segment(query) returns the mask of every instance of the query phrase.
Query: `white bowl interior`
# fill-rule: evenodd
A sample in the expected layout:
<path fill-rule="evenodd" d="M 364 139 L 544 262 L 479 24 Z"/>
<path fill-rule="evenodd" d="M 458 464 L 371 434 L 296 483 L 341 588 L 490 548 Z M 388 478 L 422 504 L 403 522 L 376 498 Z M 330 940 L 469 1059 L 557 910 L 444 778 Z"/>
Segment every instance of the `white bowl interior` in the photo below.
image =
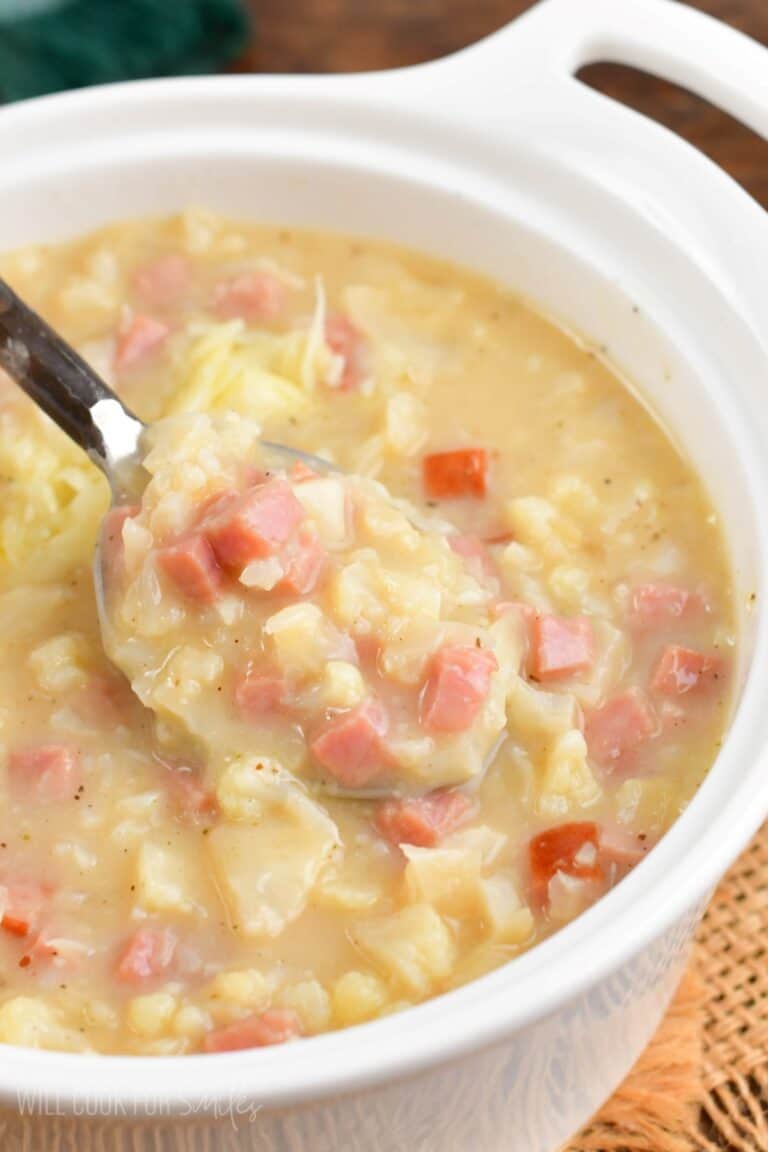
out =
<path fill-rule="evenodd" d="M 0 124 L 0 150 L 11 159 L 0 172 L 0 249 L 76 234 L 109 220 L 203 204 L 232 215 L 383 237 L 471 266 L 502 281 L 599 346 L 636 387 L 701 473 L 727 532 L 744 641 L 742 666 L 746 670 L 762 620 L 766 534 L 761 494 L 768 488 L 768 409 L 760 395 L 766 368 L 763 350 L 712 275 L 689 258 L 684 240 L 635 212 L 584 174 L 567 169 L 523 134 L 512 134 L 501 149 L 425 123 L 417 126 L 389 110 L 377 135 L 375 108 L 365 120 L 351 102 L 295 97 L 267 84 L 257 106 L 247 81 L 232 80 L 212 88 L 204 82 L 142 86 L 94 100 L 75 97 L 28 109 Z M 587 981 L 640 945 L 700 899 L 750 831 L 733 818 L 713 848 L 708 831 L 744 800 L 744 791 L 756 777 L 756 749 L 766 745 L 766 723 L 758 695 L 765 685 L 765 667 L 746 693 L 737 725 L 714 771 L 679 825 L 640 869 L 585 917 L 506 969 L 412 1013 L 365 1027 L 382 1039 L 357 1049 L 354 1033 L 311 1040 L 298 1051 L 244 1055 L 243 1075 L 201 1058 L 185 1087 L 211 1091 L 248 1084 L 248 1068 L 258 1067 L 262 1097 L 286 1099 L 302 1090 L 329 1091 L 335 1078 L 378 1077 L 389 1067 L 403 1068 L 402 1043 L 390 1048 L 384 1038 L 408 1031 L 412 1063 L 498 1035 L 516 1019 L 553 1007 L 569 981 Z M 74 1093 L 84 1065 L 46 1056 L 55 1065 L 62 1090 Z M 132 1076 L 127 1092 L 152 1088 L 164 1062 L 150 1061 Z M 661 880 L 688 858 L 694 872 L 670 893 Z M 491 996 L 482 1004 L 484 986 L 508 993 L 501 1017 Z M 463 1006 L 473 1004 L 472 1034 L 460 1038 Z M 748 616 L 744 607 L 751 592 L 759 591 L 758 611 Z M 583 970 L 573 974 L 572 949 L 586 958 Z M 432 1022 L 420 1032 L 406 1017 Z M 767 802 L 764 795 L 751 794 L 759 811 Z M 23 131 L 26 147 L 13 149 Z M 552 977 L 542 991 L 541 971 Z"/>

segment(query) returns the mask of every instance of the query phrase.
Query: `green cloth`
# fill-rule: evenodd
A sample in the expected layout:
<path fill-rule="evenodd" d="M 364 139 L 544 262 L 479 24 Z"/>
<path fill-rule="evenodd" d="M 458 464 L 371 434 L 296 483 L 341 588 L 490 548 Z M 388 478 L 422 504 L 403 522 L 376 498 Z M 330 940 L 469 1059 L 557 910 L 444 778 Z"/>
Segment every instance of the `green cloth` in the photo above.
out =
<path fill-rule="evenodd" d="M 231 61 L 247 45 L 249 24 L 242 0 L 58 0 L 41 6 L 39 0 L 20 15 L 17 0 L 0 0 L 0 100 L 11 101 L 72 88 L 138 78 L 212 73 Z"/>

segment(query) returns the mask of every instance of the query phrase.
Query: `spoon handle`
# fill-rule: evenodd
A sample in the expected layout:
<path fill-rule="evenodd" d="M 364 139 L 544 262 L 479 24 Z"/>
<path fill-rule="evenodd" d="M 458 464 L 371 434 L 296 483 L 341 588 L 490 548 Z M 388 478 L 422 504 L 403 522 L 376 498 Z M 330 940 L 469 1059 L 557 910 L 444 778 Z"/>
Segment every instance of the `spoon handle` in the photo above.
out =
<path fill-rule="evenodd" d="M 121 468 L 137 458 L 140 440 L 144 427 L 85 361 L 32 310 L 21 300 L 4 280 L 0 279 L 0 366 L 69 437 L 82 448 L 107 476 L 114 488 Z"/>

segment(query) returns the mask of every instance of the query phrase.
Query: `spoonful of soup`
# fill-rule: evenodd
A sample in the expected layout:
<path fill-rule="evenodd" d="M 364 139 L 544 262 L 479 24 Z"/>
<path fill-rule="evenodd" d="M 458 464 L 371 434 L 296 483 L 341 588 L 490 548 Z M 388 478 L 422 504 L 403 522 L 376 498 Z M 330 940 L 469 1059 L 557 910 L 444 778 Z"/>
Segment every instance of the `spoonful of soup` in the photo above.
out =
<path fill-rule="evenodd" d="M 496 613 L 494 589 L 472 572 L 450 544 L 451 526 L 396 499 L 375 481 L 333 472 L 324 462 L 262 440 L 259 426 L 233 413 L 178 415 L 146 428 L 75 353 L 0 282 L 0 364 L 88 454 L 110 478 L 114 503 L 104 522 L 95 573 L 104 647 L 142 702 L 156 714 L 160 736 L 170 745 L 195 746 L 207 760 L 258 759 L 266 772 L 284 773 L 343 795 L 381 795 L 428 792 L 480 779 L 504 733 L 506 694 L 524 658 L 524 622 L 518 612 Z"/>

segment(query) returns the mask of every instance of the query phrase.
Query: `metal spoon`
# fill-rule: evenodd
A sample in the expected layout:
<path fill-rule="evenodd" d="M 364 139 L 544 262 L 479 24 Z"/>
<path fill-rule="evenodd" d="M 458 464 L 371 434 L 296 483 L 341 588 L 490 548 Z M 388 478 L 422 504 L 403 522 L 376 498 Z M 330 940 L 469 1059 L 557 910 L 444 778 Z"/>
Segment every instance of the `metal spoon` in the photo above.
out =
<path fill-rule="evenodd" d="M 110 483 L 113 505 L 136 501 L 141 497 L 147 478 L 143 466 L 144 446 L 142 441 L 146 426 L 122 401 L 81 356 L 0 278 L 0 366 L 30 397 L 90 458 L 102 471 Z M 106 640 L 110 630 L 100 552 L 97 546 L 93 567 L 96 602 L 102 636 Z M 328 461 L 285 445 L 264 441 L 264 445 L 290 463 L 300 460 L 317 470 L 328 471 L 333 467 Z"/>
<path fill-rule="evenodd" d="M 146 427 L 76 351 L 33 310 L 0 277 L 0 366 L 69 437 L 82 448 L 108 478 L 115 502 L 140 494 L 144 485 L 142 437 Z M 264 446 L 294 462 L 299 459 L 318 470 L 333 471 L 333 465 L 320 457 L 271 441 L 263 441 Z"/>

